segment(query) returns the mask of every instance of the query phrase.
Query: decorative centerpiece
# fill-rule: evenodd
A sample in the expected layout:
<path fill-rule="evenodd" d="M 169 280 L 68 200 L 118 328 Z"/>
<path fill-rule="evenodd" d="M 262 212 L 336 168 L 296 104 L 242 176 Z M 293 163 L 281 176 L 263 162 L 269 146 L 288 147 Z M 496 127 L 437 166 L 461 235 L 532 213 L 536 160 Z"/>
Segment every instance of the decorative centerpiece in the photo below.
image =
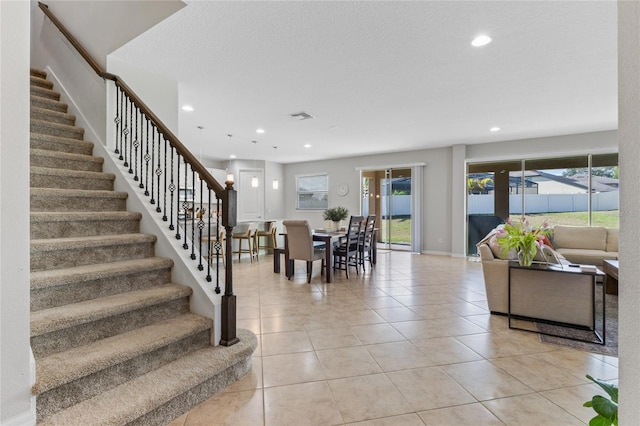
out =
<path fill-rule="evenodd" d="M 542 247 L 545 236 L 549 233 L 548 226 L 546 222 L 537 228 L 532 228 L 523 216 L 518 222 L 514 223 L 508 218 L 502 229 L 499 229 L 496 235 L 498 243 L 503 251 L 503 256 L 506 256 L 510 250 L 514 250 L 518 255 L 518 260 L 521 266 L 531 266 L 538 249 Z"/>
<path fill-rule="evenodd" d="M 331 221 L 334 223 L 334 227 L 337 231 L 340 227 L 340 222 L 344 220 L 349 216 L 349 212 L 346 208 L 340 206 L 334 207 L 326 209 L 323 214 L 323 219 L 327 221 Z"/>

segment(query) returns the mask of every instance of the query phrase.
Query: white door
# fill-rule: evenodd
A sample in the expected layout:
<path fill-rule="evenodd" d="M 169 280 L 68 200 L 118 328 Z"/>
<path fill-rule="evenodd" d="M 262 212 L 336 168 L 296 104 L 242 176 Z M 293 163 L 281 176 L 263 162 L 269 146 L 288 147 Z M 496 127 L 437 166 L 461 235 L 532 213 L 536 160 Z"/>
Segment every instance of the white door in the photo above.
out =
<path fill-rule="evenodd" d="M 262 169 L 247 169 L 239 171 L 239 181 L 236 188 L 238 193 L 238 221 L 262 220 L 264 216 L 264 174 Z M 253 179 L 257 179 L 257 186 L 252 185 Z"/>

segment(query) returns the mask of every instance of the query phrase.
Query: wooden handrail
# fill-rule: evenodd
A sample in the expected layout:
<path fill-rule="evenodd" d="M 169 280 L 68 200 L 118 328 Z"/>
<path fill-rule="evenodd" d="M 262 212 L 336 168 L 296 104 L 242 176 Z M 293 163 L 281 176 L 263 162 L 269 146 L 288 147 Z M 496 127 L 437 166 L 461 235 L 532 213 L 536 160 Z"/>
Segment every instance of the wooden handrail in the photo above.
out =
<path fill-rule="evenodd" d="M 200 162 L 152 111 L 119 76 L 105 71 L 91 55 L 57 18 L 56 18 L 45 3 L 38 2 L 39 7 L 43 12 L 66 38 L 97 74 L 101 78 L 114 81 L 116 85 L 120 87 L 134 103 L 152 122 L 160 131 L 181 156 L 191 165 L 192 169 L 198 173 L 200 177 L 207 185 L 220 198 L 224 197 L 225 188 L 217 182 L 204 166 Z"/>

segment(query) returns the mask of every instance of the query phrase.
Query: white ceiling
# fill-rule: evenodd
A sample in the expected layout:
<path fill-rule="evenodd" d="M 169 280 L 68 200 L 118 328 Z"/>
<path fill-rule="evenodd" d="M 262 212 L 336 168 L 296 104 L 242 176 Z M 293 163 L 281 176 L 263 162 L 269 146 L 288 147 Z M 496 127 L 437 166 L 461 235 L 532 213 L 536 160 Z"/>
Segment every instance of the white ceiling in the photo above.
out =
<path fill-rule="evenodd" d="M 187 1 L 187 6 L 112 54 L 119 59 L 179 81 L 180 101 L 194 106 L 195 112 L 179 111 L 179 137 L 195 153 L 210 159 L 246 158 L 286 163 L 340 157 L 605 130 L 617 129 L 617 6 L 615 1 L 578 2 L 574 1 L 447 1 L 435 2 L 361 1 L 280 2 L 244 1 Z M 494 42 L 480 49 L 470 46 L 472 38 L 481 33 L 489 34 Z M 302 111 L 315 115 L 315 120 L 297 121 L 288 115 Z M 256 134 L 256 128 L 265 128 L 265 134 Z M 498 125 L 502 131 L 488 131 Z"/>

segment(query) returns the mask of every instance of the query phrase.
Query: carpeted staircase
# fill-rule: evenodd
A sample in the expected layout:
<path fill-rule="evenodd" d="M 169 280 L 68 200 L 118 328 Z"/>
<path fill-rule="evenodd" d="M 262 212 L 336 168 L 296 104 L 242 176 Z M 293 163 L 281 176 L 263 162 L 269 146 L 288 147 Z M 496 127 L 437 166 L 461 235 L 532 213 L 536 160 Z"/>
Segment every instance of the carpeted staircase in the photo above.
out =
<path fill-rule="evenodd" d="M 139 233 L 140 214 L 126 211 L 127 194 L 113 191 L 114 174 L 102 173 L 103 159 L 92 156 L 93 144 L 83 140 L 84 129 L 75 127 L 75 120 L 43 71 L 31 69 L 31 344 L 36 362 L 36 381 L 32 390 L 37 397 L 37 419 L 40 424 L 78 425 L 165 424 L 242 376 L 251 366 L 251 355 L 257 344 L 255 336 L 246 330 L 238 330 L 239 344 L 228 348 L 210 346 L 212 320 L 190 313 L 189 307 L 190 287 L 171 282 L 172 260 L 154 256 L 155 236 Z"/>

